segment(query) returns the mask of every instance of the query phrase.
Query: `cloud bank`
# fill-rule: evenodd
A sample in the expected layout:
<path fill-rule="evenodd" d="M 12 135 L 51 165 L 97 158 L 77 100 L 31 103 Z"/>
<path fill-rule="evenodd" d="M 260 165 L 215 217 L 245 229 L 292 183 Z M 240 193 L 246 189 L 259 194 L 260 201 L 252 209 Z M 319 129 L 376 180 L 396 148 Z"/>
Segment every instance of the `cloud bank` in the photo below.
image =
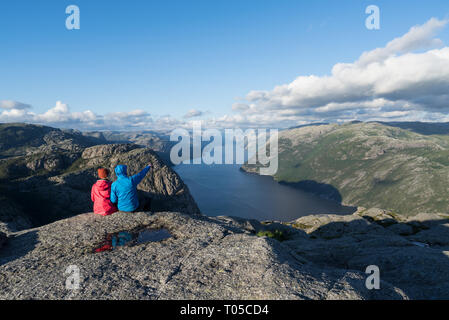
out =
<path fill-rule="evenodd" d="M 184 115 L 185 120 L 186 119 L 188 119 L 198 117 L 203 115 L 205 113 L 203 112 L 195 109 L 193 109 L 189 111 Z"/>
<path fill-rule="evenodd" d="M 449 49 L 436 35 L 449 21 L 432 18 L 424 24 L 412 27 L 406 34 L 391 41 L 384 47 L 362 53 L 358 59 L 352 63 L 336 63 L 327 76 L 306 75 L 299 76 L 290 83 L 279 85 L 268 91 L 253 90 L 248 93 L 243 101 L 234 103 L 230 114 L 201 120 L 203 126 L 223 128 L 240 127 L 270 127 L 281 128 L 313 122 L 338 122 L 354 120 L 413 121 L 449 121 Z M 33 113 L 30 105 L 10 100 L 0 100 L 0 122 L 15 122 L 20 121 L 89 130 L 108 129 L 168 129 L 178 127 L 189 127 L 194 119 L 206 114 L 194 108 L 187 112 L 181 120 L 170 116 L 154 117 L 142 109 L 99 115 L 89 110 L 81 112 L 71 112 L 66 104 L 58 101 L 55 106 L 40 114 Z"/>
<path fill-rule="evenodd" d="M 247 94 L 246 101 L 234 104 L 233 110 L 238 112 L 237 120 L 249 122 L 262 121 L 270 121 L 285 124 L 299 122 L 361 120 L 395 120 L 448 121 L 449 101 L 449 47 L 443 47 L 442 41 L 435 37 L 436 33 L 447 25 L 448 21 L 432 18 L 423 25 L 413 27 L 404 35 L 389 42 L 385 47 L 362 53 L 359 59 L 353 63 L 337 63 L 332 69 L 330 75 L 320 77 L 314 75 L 300 76 L 290 83 L 277 86 L 272 91 L 252 91 Z"/>
<path fill-rule="evenodd" d="M 15 101 L 9 100 L 1 100 L 0 103 L 0 109 L 12 110 L 13 109 L 19 110 L 31 108 L 31 106 L 30 105 Z"/>
<path fill-rule="evenodd" d="M 61 102 L 57 101 L 55 106 L 43 113 L 37 114 L 29 110 L 29 108 L 9 108 L 0 113 L 0 122 L 21 122 L 36 123 L 66 128 L 74 128 L 84 130 L 103 130 L 107 129 L 118 130 L 125 130 L 135 128 L 144 128 L 152 125 L 154 121 L 149 113 L 139 109 L 126 112 L 121 112 L 111 113 L 104 115 L 99 115 L 90 110 L 79 112 L 71 112 L 68 105 Z M 0 101 L 1 107 L 5 101 Z"/>

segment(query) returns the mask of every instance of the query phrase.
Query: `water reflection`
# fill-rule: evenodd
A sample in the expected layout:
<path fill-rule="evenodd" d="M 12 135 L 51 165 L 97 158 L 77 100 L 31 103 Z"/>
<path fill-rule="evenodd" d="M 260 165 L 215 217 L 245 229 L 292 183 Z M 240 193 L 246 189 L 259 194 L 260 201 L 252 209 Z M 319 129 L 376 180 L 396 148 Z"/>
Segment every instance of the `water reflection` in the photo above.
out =
<path fill-rule="evenodd" d="M 138 231 L 122 231 L 115 233 L 111 233 L 106 235 L 105 240 L 100 243 L 93 251 L 96 252 L 110 251 L 122 246 L 132 246 L 144 243 L 151 242 L 158 242 L 173 237 L 167 229 L 152 229 L 146 228 Z"/>

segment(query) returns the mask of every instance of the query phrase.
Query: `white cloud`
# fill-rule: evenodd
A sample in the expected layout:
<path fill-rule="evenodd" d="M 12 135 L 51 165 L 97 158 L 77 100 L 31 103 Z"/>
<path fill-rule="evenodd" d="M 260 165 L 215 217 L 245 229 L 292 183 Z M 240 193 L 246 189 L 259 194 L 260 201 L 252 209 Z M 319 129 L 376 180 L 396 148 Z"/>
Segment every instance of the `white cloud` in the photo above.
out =
<path fill-rule="evenodd" d="M 194 109 L 190 110 L 184 115 L 185 120 L 186 119 L 202 116 L 204 113 L 204 112 Z"/>
<path fill-rule="evenodd" d="M 232 110 L 237 111 L 249 121 L 272 118 L 274 124 L 307 121 L 334 121 L 338 119 L 352 119 L 368 120 L 385 116 L 386 118 L 407 116 L 412 117 L 419 115 L 422 120 L 434 119 L 449 112 L 449 47 L 436 48 L 443 45 L 442 40 L 434 38 L 438 30 L 447 25 L 448 21 L 432 18 L 423 25 L 413 27 L 404 35 L 391 41 L 384 47 L 365 52 L 353 63 L 338 63 L 332 68 L 330 76 L 300 76 L 290 83 L 277 86 L 272 91 L 252 91 L 247 94 L 245 102 L 234 104 Z M 424 49 L 428 51 L 415 52 Z"/>
<path fill-rule="evenodd" d="M 0 109 L 8 109 L 6 110 L 16 109 L 20 110 L 27 109 L 31 107 L 30 105 L 15 101 L 9 100 L 0 100 Z"/>
<path fill-rule="evenodd" d="M 118 130 L 138 127 L 145 128 L 153 124 L 153 120 L 150 114 L 143 110 L 138 109 L 125 112 L 121 112 L 111 113 L 103 115 L 99 115 L 90 110 L 79 112 L 71 112 L 68 105 L 61 102 L 57 101 L 55 106 L 45 112 L 40 114 L 36 114 L 28 110 L 15 108 L 5 110 L 0 113 L 0 122 L 23 122 L 36 123 L 60 127 L 82 129 L 88 130 L 103 129 L 116 129 Z"/>
<path fill-rule="evenodd" d="M 382 61 L 389 57 L 398 53 L 402 53 L 411 52 L 416 50 L 437 47 L 441 46 L 443 44 L 441 40 L 436 38 L 433 38 L 438 30 L 442 29 L 448 22 L 448 20 L 439 20 L 435 18 L 432 18 L 423 25 L 412 27 L 406 34 L 389 42 L 384 48 L 380 48 L 367 52 L 363 53 L 357 63 L 360 65 L 366 65 L 375 62 Z"/>
<path fill-rule="evenodd" d="M 0 116 L 0 121 L 11 122 L 22 121 L 27 121 L 28 119 L 28 113 L 26 110 L 20 109 L 9 109 L 11 110 L 6 110 L 1 113 Z"/>
<path fill-rule="evenodd" d="M 313 122 L 338 122 L 351 120 L 438 121 L 449 121 L 449 48 L 439 39 L 435 38 L 437 32 L 448 24 L 448 20 L 440 20 L 433 18 L 422 25 L 413 27 L 405 34 L 387 43 L 385 47 L 365 52 L 353 63 L 336 63 L 328 76 L 307 75 L 300 76 L 290 83 L 277 86 L 270 91 L 253 90 L 248 93 L 245 99 L 232 105 L 233 113 L 201 120 L 203 127 L 229 128 L 234 127 L 275 127 L 280 128 Z M 99 115 L 90 110 L 79 112 L 71 112 L 68 105 L 58 101 L 55 106 L 40 114 L 33 113 L 30 109 L 30 105 L 9 100 L 0 100 L 0 122 L 22 121 L 88 130 L 105 129 L 171 129 L 177 127 L 191 127 L 192 119 L 209 113 L 193 109 L 187 112 L 181 120 L 170 116 L 155 117 L 140 109 Z"/>
<path fill-rule="evenodd" d="M 248 104 L 240 103 L 234 103 L 232 106 L 232 110 L 235 111 L 245 111 L 249 109 L 250 108 Z"/>

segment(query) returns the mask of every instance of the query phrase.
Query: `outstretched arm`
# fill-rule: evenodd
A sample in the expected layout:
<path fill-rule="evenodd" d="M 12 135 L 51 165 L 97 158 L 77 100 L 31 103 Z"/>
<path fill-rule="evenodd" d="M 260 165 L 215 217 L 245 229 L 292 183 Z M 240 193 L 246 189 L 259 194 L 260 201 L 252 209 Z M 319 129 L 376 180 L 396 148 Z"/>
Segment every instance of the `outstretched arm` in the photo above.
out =
<path fill-rule="evenodd" d="M 142 170 L 142 171 L 137 174 L 132 176 L 131 179 L 132 182 L 134 186 L 137 186 L 142 180 L 148 172 L 150 170 L 151 166 L 152 165 L 149 165 Z"/>

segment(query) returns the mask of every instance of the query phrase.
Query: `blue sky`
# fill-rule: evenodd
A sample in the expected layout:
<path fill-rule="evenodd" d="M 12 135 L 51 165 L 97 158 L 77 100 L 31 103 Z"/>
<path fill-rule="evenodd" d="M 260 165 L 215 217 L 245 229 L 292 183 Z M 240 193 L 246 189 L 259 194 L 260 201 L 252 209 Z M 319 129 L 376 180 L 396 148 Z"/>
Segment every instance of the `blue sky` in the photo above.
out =
<path fill-rule="evenodd" d="M 320 76 L 329 75 L 335 63 L 351 63 L 357 60 L 363 52 L 385 46 L 389 41 L 406 33 L 412 26 L 423 24 L 431 18 L 446 19 L 449 15 L 449 4 L 447 0 L 367 1 L 346 0 L 334 1 L 265 0 L 215 1 L 188 0 L 178 1 L 108 1 L 104 0 L 42 1 L 19 1 L 0 1 L 0 100 L 15 101 L 30 105 L 33 113 L 43 113 L 59 101 L 69 106 L 72 113 L 90 110 L 96 114 L 118 113 L 138 109 L 155 116 L 167 115 L 180 119 L 191 109 L 205 112 L 203 117 L 220 117 L 232 113 L 231 106 L 246 97 L 252 90 L 272 91 L 275 86 L 289 83 L 299 76 L 315 75 Z M 374 31 L 365 28 L 365 8 L 372 3 L 380 7 L 381 13 L 381 29 Z M 77 5 L 81 12 L 81 30 L 69 30 L 65 29 L 65 8 L 71 4 Z M 445 43 L 449 42 L 449 27 L 438 32 L 438 38 Z"/>

